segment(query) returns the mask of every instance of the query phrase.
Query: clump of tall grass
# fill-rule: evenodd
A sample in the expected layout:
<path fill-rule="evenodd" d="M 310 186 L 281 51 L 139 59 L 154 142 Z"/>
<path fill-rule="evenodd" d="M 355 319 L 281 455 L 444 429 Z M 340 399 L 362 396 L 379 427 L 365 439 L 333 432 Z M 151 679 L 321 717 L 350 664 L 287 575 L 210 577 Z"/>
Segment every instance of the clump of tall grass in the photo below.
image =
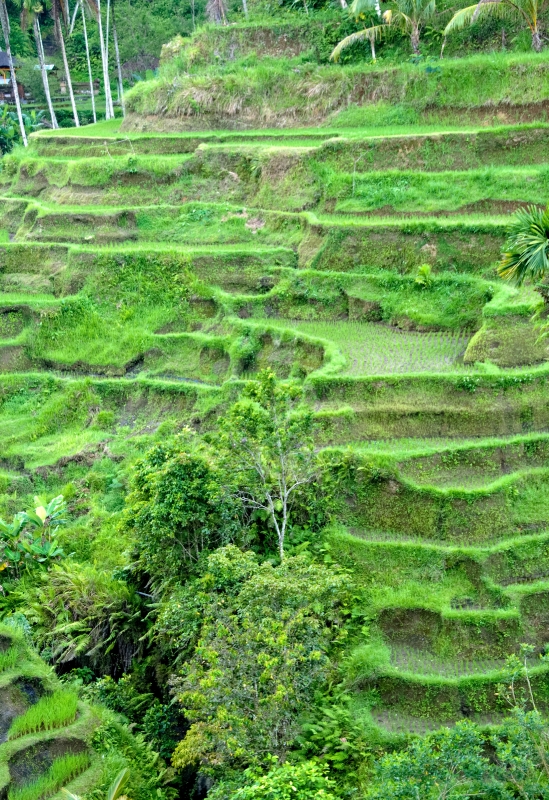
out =
<path fill-rule="evenodd" d="M 55 794 L 62 786 L 87 769 L 90 763 L 89 755 L 84 753 L 66 755 L 54 761 L 46 773 L 34 782 L 19 788 L 14 788 L 9 791 L 8 800 L 39 800 Z"/>
<path fill-rule="evenodd" d="M 9 731 L 8 738 L 13 739 L 28 734 L 55 729 L 71 723 L 76 719 L 78 696 L 71 691 L 59 690 L 52 694 L 41 698 L 37 703 L 30 708 L 21 716 L 15 719 Z"/>
<path fill-rule="evenodd" d="M 7 650 L 0 653 L 0 673 L 1 673 L 14 668 L 18 661 L 20 654 L 18 648 L 13 646 Z"/>

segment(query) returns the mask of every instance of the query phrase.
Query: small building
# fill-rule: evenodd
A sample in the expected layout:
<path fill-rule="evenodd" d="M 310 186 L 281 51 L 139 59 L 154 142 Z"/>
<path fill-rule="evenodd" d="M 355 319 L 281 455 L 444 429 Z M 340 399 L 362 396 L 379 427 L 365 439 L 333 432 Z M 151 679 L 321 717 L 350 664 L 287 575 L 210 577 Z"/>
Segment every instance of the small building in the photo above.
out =
<path fill-rule="evenodd" d="M 8 54 L 4 51 L 0 49 L 0 86 L 11 85 L 11 78 L 9 62 L 8 58 Z M 17 68 L 18 64 L 17 59 L 13 58 L 15 68 Z"/>
<path fill-rule="evenodd" d="M 11 76 L 8 56 L 6 52 L 0 49 L 0 102 L 13 102 L 12 88 L 11 85 Z M 24 90 L 22 86 L 18 84 L 19 98 L 24 99 Z M 19 62 L 17 58 L 13 58 L 14 65 L 16 72 L 19 66 Z"/>

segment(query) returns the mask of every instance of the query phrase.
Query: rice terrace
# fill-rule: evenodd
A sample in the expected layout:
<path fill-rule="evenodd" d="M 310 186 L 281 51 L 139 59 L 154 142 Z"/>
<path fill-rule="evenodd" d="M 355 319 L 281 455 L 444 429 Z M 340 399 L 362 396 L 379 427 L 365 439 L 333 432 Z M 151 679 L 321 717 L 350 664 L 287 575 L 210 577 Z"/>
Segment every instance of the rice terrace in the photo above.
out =
<path fill-rule="evenodd" d="M 353 0 L 0 0 L 0 752 L 0 800 L 535 800 L 549 799 L 549 176 L 549 2 L 541 0 Z"/>

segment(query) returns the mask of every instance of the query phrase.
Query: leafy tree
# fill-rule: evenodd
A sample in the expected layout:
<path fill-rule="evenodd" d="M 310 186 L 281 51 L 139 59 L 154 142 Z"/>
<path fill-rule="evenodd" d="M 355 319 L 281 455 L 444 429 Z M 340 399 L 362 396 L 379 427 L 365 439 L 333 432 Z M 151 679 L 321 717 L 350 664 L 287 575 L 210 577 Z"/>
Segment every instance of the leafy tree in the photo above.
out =
<path fill-rule="evenodd" d="M 223 559 L 223 570 L 217 564 L 217 578 L 210 577 L 211 590 L 204 604 L 202 627 L 194 655 L 183 667 L 174 684 L 175 691 L 191 727 L 174 752 L 173 765 L 179 769 L 198 764 L 203 771 L 218 775 L 233 767 L 266 763 L 269 753 L 283 758 L 299 732 L 298 717 L 312 701 L 315 692 L 326 679 L 330 668 L 329 653 L 344 618 L 348 579 L 341 571 L 312 563 L 304 555 L 289 557 L 277 567 L 250 562 L 250 556 L 230 546 L 210 556 L 204 579 L 219 559 Z M 242 568 L 250 573 L 236 584 L 226 583 L 223 591 L 218 583 L 227 574 L 243 575 Z"/>
<path fill-rule="evenodd" d="M 285 540 L 297 490 L 313 481 L 318 471 L 313 439 L 314 421 L 312 410 L 303 404 L 303 389 L 295 384 L 278 382 L 272 370 L 263 370 L 256 381 L 251 381 L 244 390 L 243 397 L 232 406 L 220 424 L 219 448 L 221 461 L 227 477 L 229 493 L 249 510 L 264 512 L 276 531 L 279 556 L 283 561 Z"/>
<path fill-rule="evenodd" d="M 409 36 L 412 49 L 415 55 L 420 55 L 419 43 L 422 29 L 434 19 L 436 12 L 436 0 L 394 0 L 392 8 L 387 9 L 382 15 L 379 23 L 345 37 L 334 49 L 331 54 L 330 59 L 337 62 L 343 50 L 359 41 L 367 40 L 372 43 L 383 38 L 392 29 L 396 29 Z M 358 17 L 373 11 L 379 12 L 379 0 L 355 0 L 350 7 L 351 13 Z"/>
<path fill-rule="evenodd" d="M 198 561 L 203 551 L 212 550 L 236 538 L 239 529 L 238 508 L 231 499 L 224 497 L 218 473 L 204 452 L 193 452 L 188 440 L 181 438 L 171 444 L 154 446 L 134 467 L 130 492 L 127 499 L 122 528 L 134 534 L 141 567 L 151 578 L 154 586 L 183 578 Z"/>
<path fill-rule="evenodd" d="M 540 27 L 540 22 L 544 15 L 547 5 L 547 0 L 481 0 L 476 4 L 459 10 L 452 18 L 444 30 L 444 36 L 475 22 L 480 19 L 491 17 L 503 20 L 517 21 L 526 25 L 530 29 L 532 40 L 532 47 L 536 52 L 540 52 L 543 45 Z"/>
<path fill-rule="evenodd" d="M 222 800 L 229 796 L 234 800 L 336 800 L 335 782 L 326 775 L 326 768 L 313 761 L 307 761 L 296 764 L 285 763 L 278 765 L 278 759 L 274 758 L 272 768 L 266 773 L 261 773 L 258 769 L 250 768 L 244 771 L 241 778 L 242 785 L 229 793 L 226 784 L 222 783 L 208 794 L 209 800 Z"/>
<path fill-rule="evenodd" d="M 520 286 L 528 280 L 539 284 L 535 287 L 542 295 L 547 305 L 549 301 L 549 287 L 538 283 L 547 278 L 549 271 L 549 207 L 543 211 L 535 206 L 530 206 L 525 209 L 520 209 L 515 213 L 514 218 L 508 229 L 507 237 L 502 258 L 498 266 L 498 273 L 503 279 L 512 281 L 515 285 Z"/>

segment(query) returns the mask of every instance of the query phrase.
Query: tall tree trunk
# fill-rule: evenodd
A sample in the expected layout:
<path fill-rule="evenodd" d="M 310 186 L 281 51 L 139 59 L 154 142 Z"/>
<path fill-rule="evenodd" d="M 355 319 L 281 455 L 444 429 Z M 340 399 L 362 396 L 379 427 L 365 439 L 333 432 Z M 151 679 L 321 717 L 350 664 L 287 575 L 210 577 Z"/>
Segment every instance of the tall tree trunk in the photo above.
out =
<path fill-rule="evenodd" d="M 107 74 L 109 74 L 109 53 L 110 31 L 110 18 L 111 0 L 107 0 L 106 28 L 105 33 L 105 50 L 106 56 Z M 110 84 L 110 76 L 109 79 L 109 97 L 111 118 L 115 118 L 114 110 L 111 87 Z"/>
<path fill-rule="evenodd" d="M 72 83 L 66 52 L 64 38 L 60 19 L 59 8 L 57 11 L 55 18 L 55 25 L 59 42 L 61 49 L 65 73 L 72 108 L 75 125 L 76 127 L 80 126 L 73 90 Z"/>
<path fill-rule="evenodd" d="M 123 84 L 121 65 L 119 50 L 117 33 L 115 21 L 115 2 L 113 0 L 112 5 L 112 19 L 113 39 L 115 51 L 119 92 L 119 99 L 123 117 L 125 117 L 125 108 Z"/>
<path fill-rule="evenodd" d="M 24 125 L 15 70 L 11 50 L 9 34 L 10 34 L 9 19 L 5 0 L 0 0 L 0 19 L 10 70 L 12 93 L 13 91 L 21 135 L 24 146 L 28 147 L 28 141 Z"/>
<path fill-rule="evenodd" d="M 372 59 L 375 63 L 376 59 L 375 42 L 375 38 L 372 34 L 369 38 L 371 49 L 371 53 Z"/>
<path fill-rule="evenodd" d="M 98 20 L 101 56 L 103 71 L 103 75 L 105 98 L 105 115 L 107 120 L 112 118 L 113 114 L 111 114 L 110 87 L 107 61 L 105 51 L 105 42 L 103 36 L 101 9 L 101 0 L 98 0 Z"/>
<path fill-rule="evenodd" d="M 244 13 L 246 18 L 248 18 L 248 11 L 247 0 L 242 0 L 243 7 Z M 345 0 L 342 0 L 342 2 L 345 2 Z"/>
<path fill-rule="evenodd" d="M 74 8 L 69 30 L 69 36 L 72 36 L 80 4 L 80 0 L 77 0 L 77 1 Z"/>
<path fill-rule="evenodd" d="M 42 79 L 52 126 L 53 130 L 59 128 L 52 102 L 47 71 L 45 67 L 45 58 L 39 21 L 35 12 L 33 22 L 33 29 Z"/>
<path fill-rule="evenodd" d="M 413 24 L 410 36 L 412 49 L 415 55 L 420 55 L 419 43 L 420 41 L 419 27 L 415 24 Z"/>
<path fill-rule="evenodd" d="M 84 6 L 82 2 L 81 8 L 85 46 L 89 79 L 93 119 L 96 124 L 97 120 L 95 102 L 94 88 L 91 65 L 89 46 L 87 31 L 87 27 Z"/>

